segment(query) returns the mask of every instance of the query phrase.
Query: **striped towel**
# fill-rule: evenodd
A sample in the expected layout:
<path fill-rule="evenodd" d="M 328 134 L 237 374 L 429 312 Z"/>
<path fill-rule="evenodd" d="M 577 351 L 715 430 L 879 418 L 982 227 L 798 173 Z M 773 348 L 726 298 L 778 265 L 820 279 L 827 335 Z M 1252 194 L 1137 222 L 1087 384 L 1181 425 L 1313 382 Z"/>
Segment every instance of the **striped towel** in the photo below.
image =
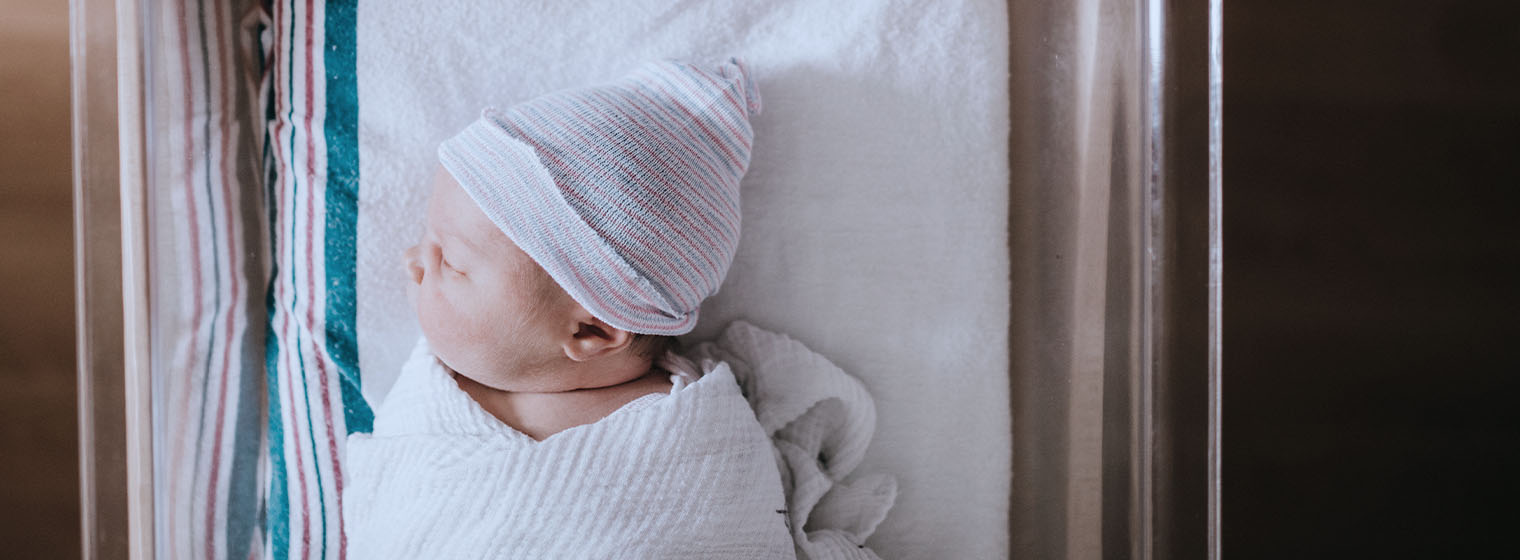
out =
<path fill-rule="evenodd" d="M 374 413 L 360 392 L 355 304 L 355 277 L 359 186 L 358 163 L 358 103 L 355 30 L 356 0 L 317 2 L 274 1 L 264 51 L 264 149 L 272 274 L 267 300 L 269 323 L 265 356 L 267 401 L 267 474 L 264 487 L 265 558 L 344 558 L 349 545 L 343 537 L 344 443 L 348 433 L 370 431 Z"/>

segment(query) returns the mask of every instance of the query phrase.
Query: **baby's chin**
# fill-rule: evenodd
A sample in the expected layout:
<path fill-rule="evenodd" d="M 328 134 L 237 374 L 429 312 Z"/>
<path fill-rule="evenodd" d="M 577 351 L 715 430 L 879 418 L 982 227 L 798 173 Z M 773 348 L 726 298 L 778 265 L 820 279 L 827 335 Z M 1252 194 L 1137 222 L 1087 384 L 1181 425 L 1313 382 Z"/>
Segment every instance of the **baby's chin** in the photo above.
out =
<path fill-rule="evenodd" d="M 506 392 L 537 393 L 561 392 L 575 389 L 562 383 L 555 383 L 554 379 L 539 375 L 524 374 L 521 368 L 509 368 L 500 363 L 490 363 L 491 367 L 487 367 L 483 364 L 473 364 L 474 360 L 452 360 L 440 352 L 437 357 L 451 372 L 489 389 Z"/>

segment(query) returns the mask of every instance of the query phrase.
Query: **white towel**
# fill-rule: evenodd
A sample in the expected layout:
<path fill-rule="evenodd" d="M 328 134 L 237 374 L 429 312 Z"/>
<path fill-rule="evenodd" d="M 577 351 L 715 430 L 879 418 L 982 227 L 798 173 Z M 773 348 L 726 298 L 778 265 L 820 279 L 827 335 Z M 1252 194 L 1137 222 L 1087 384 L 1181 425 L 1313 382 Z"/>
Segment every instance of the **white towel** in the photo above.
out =
<path fill-rule="evenodd" d="M 678 380 L 670 395 L 641 397 L 596 423 L 574 427 L 538 442 L 496 420 L 461 390 L 420 341 L 377 416 L 374 433 L 353 435 L 348 442 L 350 482 L 344 495 L 348 540 L 356 558 L 605 558 L 788 558 L 876 558 L 862 544 L 885 515 L 896 493 L 890 477 L 869 477 L 849 485 L 839 482 L 858 464 L 873 431 L 874 409 L 860 383 L 791 339 L 736 322 L 716 344 L 702 344 L 690 354 L 705 374 L 689 386 Z"/>

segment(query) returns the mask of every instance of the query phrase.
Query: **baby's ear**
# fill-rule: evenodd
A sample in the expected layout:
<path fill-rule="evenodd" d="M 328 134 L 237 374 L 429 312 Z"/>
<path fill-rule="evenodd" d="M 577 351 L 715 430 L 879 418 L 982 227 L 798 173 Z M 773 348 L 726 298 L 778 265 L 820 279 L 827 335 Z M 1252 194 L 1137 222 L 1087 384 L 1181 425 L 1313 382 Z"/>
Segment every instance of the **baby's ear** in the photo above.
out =
<path fill-rule="evenodd" d="M 563 345 L 566 356 L 573 361 L 582 362 L 605 356 L 611 355 L 629 348 L 635 338 L 635 333 L 613 327 L 588 313 L 578 318 L 574 333 Z"/>

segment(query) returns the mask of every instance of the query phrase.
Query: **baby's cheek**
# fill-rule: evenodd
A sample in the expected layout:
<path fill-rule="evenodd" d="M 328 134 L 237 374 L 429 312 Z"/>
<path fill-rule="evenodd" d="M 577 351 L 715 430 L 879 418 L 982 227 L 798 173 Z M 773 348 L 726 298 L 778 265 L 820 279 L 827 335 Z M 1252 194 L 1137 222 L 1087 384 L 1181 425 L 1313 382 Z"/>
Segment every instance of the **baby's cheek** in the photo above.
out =
<path fill-rule="evenodd" d="M 453 346 L 455 342 L 450 327 L 451 322 L 448 317 L 449 313 L 446 304 L 436 291 L 431 289 L 426 283 L 411 290 L 420 327 L 435 350 L 441 350 Z"/>
<path fill-rule="evenodd" d="M 478 367 L 480 340 L 482 333 L 472 325 L 471 318 L 434 287 L 425 283 L 418 289 L 417 306 L 419 323 L 435 354 L 452 368 L 463 373 Z"/>

